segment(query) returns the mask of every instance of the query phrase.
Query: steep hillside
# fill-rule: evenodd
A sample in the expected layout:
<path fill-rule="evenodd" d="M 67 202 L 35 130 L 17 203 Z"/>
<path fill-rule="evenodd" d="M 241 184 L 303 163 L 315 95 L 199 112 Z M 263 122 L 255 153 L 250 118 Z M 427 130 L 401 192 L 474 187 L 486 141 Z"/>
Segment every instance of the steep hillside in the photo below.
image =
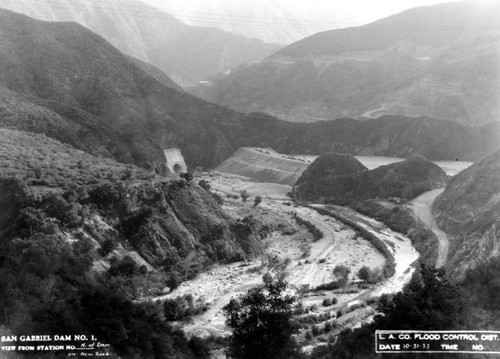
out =
<path fill-rule="evenodd" d="M 0 11 L 0 125 L 14 127 L 21 130 L 42 133 L 90 153 L 149 168 L 162 168 L 164 162 L 162 148 L 180 147 L 190 166 L 214 167 L 229 157 L 240 146 L 270 147 L 281 153 L 319 154 L 332 151 L 343 153 L 405 157 L 418 154 L 434 160 L 453 159 L 474 160 L 494 149 L 500 126 L 494 124 L 475 129 L 444 121 L 438 121 L 426 118 L 411 118 L 387 116 L 371 121 L 359 121 L 347 119 L 309 124 L 295 124 L 257 113 L 246 115 L 204 101 L 164 84 L 165 79 L 156 79 L 143 70 L 144 65 L 121 53 L 100 37 L 79 25 L 68 23 L 47 23 L 6 11 Z"/>
<path fill-rule="evenodd" d="M 295 184 L 300 175 L 310 164 L 307 160 L 280 154 L 271 149 L 240 148 L 232 156 L 217 167 L 215 170 L 226 173 L 230 173 L 253 178 L 261 182 L 267 182 L 291 185 Z"/>
<path fill-rule="evenodd" d="M 181 331 L 173 329 L 165 318 L 163 306 L 145 303 L 144 299 L 160 292 L 167 286 L 172 288 L 193 277 L 213 263 L 233 261 L 257 253 L 261 237 L 259 220 L 237 222 L 224 212 L 212 194 L 192 182 L 181 179 L 166 179 L 131 165 L 126 166 L 111 160 L 97 158 L 42 135 L 0 128 L 0 304 L 4 311 L 0 325 L 16 333 L 33 330 L 47 335 L 65 333 L 92 333 L 102 343 L 110 344 L 111 348 L 101 349 L 124 358 L 138 357 L 149 358 L 165 356 L 179 358 L 198 358 L 196 347 L 189 344 Z M 190 310 L 202 312 L 203 303 L 191 303 Z M 129 338 L 141 338 L 138 342 Z"/>
<path fill-rule="evenodd" d="M 462 276 L 468 268 L 474 267 L 492 257 L 500 255 L 500 244 L 498 240 L 498 220 L 500 212 L 500 150 L 495 152 L 463 171 L 453 178 L 442 194 L 436 199 L 433 209 L 439 225 L 444 230 L 451 236 L 450 251 L 448 263 L 453 275 Z"/>
<path fill-rule="evenodd" d="M 230 227 L 230 219 L 205 190 L 184 180 L 166 180 L 135 166 L 121 164 L 109 159 L 98 158 L 42 135 L 7 129 L 0 129 L 0 161 L 1 175 L 3 179 L 17 178 L 26 185 L 25 191 L 45 197 L 52 193 L 59 194 L 76 187 L 83 187 L 89 195 L 73 200 L 92 207 L 97 206 L 100 215 L 112 221 L 118 219 L 122 221 L 123 241 L 130 241 L 137 251 L 153 265 L 160 265 L 174 245 L 177 249 L 179 255 L 185 256 L 193 250 L 201 250 L 200 240 L 205 241 L 205 245 L 211 245 L 207 239 L 216 228 L 219 232 L 213 236 L 232 242 L 226 246 L 221 242 L 217 252 L 211 251 L 213 260 L 227 260 L 241 257 L 243 253 L 234 242 Z M 134 241 L 133 233 L 141 233 L 140 240 Z M 35 199 L 35 207 L 43 203 L 44 199 Z M 131 227 L 126 231 L 127 221 Z M 225 253 L 224 246 L 230 251 Z"/>
<path fill-rule="evenodd" d="M 124 55 L 99 36 L 76 24 L 64 23 L 47 23 L 6 11 L 0 11 L 0 124 L 4 126 L 14 126 L 18 129 L 45 133 L 50 136 L 96 155 L 101 155 L 147 167 L 160 167 L 163 162 L 162 148 L 180 147 L 191 165 L 198 164 L 210 166 L 220 162 L 235 149 L 221 131 L 228 122 L 237 125 L 239 114 L 205 102 L 176 89 L 164 85 L 165 79 L 150 76 L 147 66 Z"/>
<path fill-rule="evenodd" d="M 25 14 L 40 20 L 55 21 L 70 21 L 77 22 L 103 37 L 123 52 L 158 67 L 181 85 L 192 84 L 221 72 L 225 72 L 242 63 L 251 63 L 262 59 L 276 51 L 279 46 L 254 39 L 248 39 L 243 36 L 229 33 L 212 27 L 199 27 L 186 25 L 172 16 L 147 5 L 138 0 L 115 0 L 103 2 L 92 0 L 65 1 L 61 2 L 45 0 L 35 2 L 0 0 L 0 7 Z"/>
<path fill-rule="evenodd" d="M 437 188 L 446 186 L 447 175 L 440 167 L 422 157 L 411 157 L 403 161 L 379 167 L 368 171 L 353 155 L 323 154 L 306 170 L 297 182 L 294 192 L 297 199 L 309 201 L 324 201 L 343 204 L 371 198 L 389 198 L 396 197 L 408 200 L 415 197 L 424 192 Z"/>
<path fill-rule="evenodd" d="M 326 153 L 319 156 L 302 174 L 296 183 L 294 191 L 298 199 L 305 200 L 309 199 L 313 200 L 317 200 L 326 196 L 330 197 L 343 198 L 349 196 L 347 189 L 351 180 L 356 173 L 368 170 L 364 165 L 351 155 L 334 153 Z M 347 180 L 344 183 L 343 179 Z"/>
<path fill-rule="evenodd" d="M 500 114 L 499 85 L 500 81 L 499 62 L 500 31 L 497 20 L 500 16 L 499 3 L 480 4 L 473 2 L 459 2 L 426 7 L 415 8 L 364 26 L 323 32 L 292 44 L 260 63 L 242 67 L 217 80 L 214 87 L 203 93 L 205 98 L 241 111 L 262 111 L 293 121 L 306 122 L 343 117 L 372 118 L 385 114 L 435 117 L 475 126 L 498 120 Z"/>

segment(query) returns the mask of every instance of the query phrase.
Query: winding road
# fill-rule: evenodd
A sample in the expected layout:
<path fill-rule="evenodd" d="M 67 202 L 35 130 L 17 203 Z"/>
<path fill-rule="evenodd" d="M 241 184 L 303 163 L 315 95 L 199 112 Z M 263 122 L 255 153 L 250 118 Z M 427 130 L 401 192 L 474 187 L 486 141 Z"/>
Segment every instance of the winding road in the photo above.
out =
<path fill-rule="evenodd" d="M 439 240 L 438 257 L 436 263 L 436 267 L 442 267 L 446 264 L 449 248 L 449 240 L 446 234 L 440 230 L 432 213 L 432 205 L 434 201 L 444 190 L 444 188 L 429 191 L 424 193 L 410 202 L 408 204 L 422 222 L 423 222 L 430 228 Z"/>

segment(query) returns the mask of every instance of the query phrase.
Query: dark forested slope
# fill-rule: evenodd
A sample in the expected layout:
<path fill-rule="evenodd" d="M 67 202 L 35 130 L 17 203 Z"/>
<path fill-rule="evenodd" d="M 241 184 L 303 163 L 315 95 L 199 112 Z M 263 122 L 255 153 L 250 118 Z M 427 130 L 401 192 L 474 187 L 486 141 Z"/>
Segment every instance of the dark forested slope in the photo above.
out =
<path fill-rule="evenodd" d="M 411 157 L 403 161 L 379 167 L 368 171 L 357 159 L 350 155 L 344 155 L 333 153 L 328 153 L 320 156 L 307 168 L 297 182 L 294 193 L 299 200 L 314 201 L 320 200 L 330 202 L 343 204 L 373 198 L 387 198 L 396 197 L 409 200 L 426 191 L 445 186 L 447 179 L 446 173 L 438 166 L 422 157 Z"/>
<path fill-rule="evenodd" d="M 97 158 L 40 134 L 33 134 L 15 130 L 0 129 L 0 304 L 2 311 L 0 326 L 14 333 L 75 334 L 95 335 L 101 343 L 111 343 L 111 351 L 124 358 L 155 358 L 159 357 L 200 358 L 200 346 L 191 345 L 180 330 L 175 330 L 165 318 L 163 306 L 143 300 L 156 296 L 166 287 L 173 288 L 183 281 L 192 278 L 212 263 L 233 261 L 258 253 L 261 226 L 257 220 L 237 221 L 225 214 L 212 194 L 194 183 L 183 179 L 165 179 L 135 166 L 121 164 L 109 159 Z M 204 303 L 192 304 L 189 310 L 201 312 Z"/>

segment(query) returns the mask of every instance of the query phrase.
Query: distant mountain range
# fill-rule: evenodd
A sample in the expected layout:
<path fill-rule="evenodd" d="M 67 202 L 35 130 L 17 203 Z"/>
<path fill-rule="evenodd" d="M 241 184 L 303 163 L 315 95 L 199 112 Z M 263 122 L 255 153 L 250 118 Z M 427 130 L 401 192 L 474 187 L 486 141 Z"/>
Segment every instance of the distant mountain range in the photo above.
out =
<path fill-rule="evenodd" d="M 164 163 L 162 148 L 179 147 L 190 166 L 216 167 L 240 147 L 270 147 L 281 153 L 318 154 L 331 151 L 355 154 L 407 157 L 418 154 L 433 160 L 454 159 L 475 160 L 495 149 L 500 131 L 500 125 L 493 124 L 477 128 L 471 128 L 450 122 L 424 118 L 408 118 L 396 116 L 387 116 L 369 121 L 347 119 L 309 124 L 290 123 L 260 113 L 244 114 L 207 102 L 179 90 L 166 75 L 121 53 L 104 39 L 76 23 L 50 23 L 36 20 L 5 10 L 0 10 L 0 126 L 44 134 L 97 156 L 110 157 L 125 163 L 132 163 L 147 168 L 162 167 Z"/>
<path fill-rule="evenodd" d="M 471 1 L 414 8 L 364 26 L 322 32 L 287 46 L 260 63 L 240 67 L 217 79 L 214 87 L 196 92 L 205 98 L 241 111 L 262 111 L 288 120 L 304 122 L 345 117 L 372 118 L 385 114 L 434 117 L 474 126 L 498 120 L 500 115 L 500 54 L 498 50 L 500 46 L 500 3 L 476 3 Z"/>
<path fill-rule="evenodd" d="M 339 6 L 332 2 L 320 1 L 248 0 L 229 1 L 225 0 L 212 0 L 208 1 L 192 0 L 145 0 L 145 2 L 163 9 L 187 24 L 198 26 L 214 26 L 229 32 L 241 34 L 249 38 L 256 38 L 270 43 L 287 44 L 297 41 L 318 32 L 351 25 L 362 24 L 365 14 L 358 11 L 349 11 L 344 4 Z"/>
<path fill-rule="evenodd" d="M 124 53 L 156 66 L 167 74 L 180 85 L 192 85 L 218 73 L 227 71 L 238 65 L 258 61 L 278 50 L 280 46 L 255 39 L 250 39 L 212 27 L 199 27 L 187 25 L 172 16 L 145 4 L 138 0 L 110 0 L 105 2 L 94 0 L 78 0 L 66 1 L 54 0 L 20 1 L 0 0 L 0 7 L 25 14 L 37 19 L 49 21 L 70 21 L 77 22 L 103 37 Z"/>

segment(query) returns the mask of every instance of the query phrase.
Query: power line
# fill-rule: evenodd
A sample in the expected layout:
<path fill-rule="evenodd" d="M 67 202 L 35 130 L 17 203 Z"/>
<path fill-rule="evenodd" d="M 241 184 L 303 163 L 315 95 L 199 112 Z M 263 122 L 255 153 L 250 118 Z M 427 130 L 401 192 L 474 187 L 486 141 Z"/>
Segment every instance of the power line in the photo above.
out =
<path fill-rule="evenodd" d="M 331 21 L 302 20 L 279 17 L 281 18 L 271 17 L 241 15 L 218 13 L 168 8 L 157 8 L 153 6 L 145 5 L 132 4 L 115 4 L 122 9 L 129 10 L 135 12 L 140 13 L 145 11 L 149 13 L 163 13 L 168 14 L 172 13 L 187 14 L 193 14 L 189 17 L 198 18 L 202 15 L 202 18 L 210 20 L 216 20 L 220 17 L 224 17 L 235 20 L 239 19 L 243 19 L 251 20 L 255 19 L 260 20 L 281 21 L 305 23 L 330 25 Z M 117 9 L 117 7 L 110 7 L 94 4 L 90 2 L 87 4 L 71 2 L 63 2 L 52 0 L 42 1 L 48 4 L 62 5 L 68 8 L 77 7 L 82 7 L 87 8 L 86 4 L 95 9 Z M 351 23 L 339 23 L 340 25 L 349 26 L 354 26 L 359 24 L 350 22 Z M 16 0 L 1 0 L 0 2 L 18 3 Z M 39 1 L 31 0 L 32 3 L 41 5 Z M 209 15 L 209 17 L 204 17 L 205 15 Z"/>
<path fill-rule="evenodd" d="M 298 29 L 319 29 L 323 30 L 341 28 L 356 25 L 351 23 L 312 21 L 281 18 L 270 18 L 254 16 L 223 15 L 222 19 L 192 15 L 182 17 L 185 21 L 202 22 L 209 25 L 250 25 L 260 27 L 292 27 Z M 72 4 L 64 3 L 52 0 L 45 0 L 43 4 L 35 0 L 24 0 L 25 4 L 27 2 L 37 6 L 42 6 L 67 10 L 95 10 L 112 11 L 116 14 L 139 18 L 165 19 L 172 20 L 177 18 L 156 8 L 130 4 L 117 7 L 104 6 L 93 4 Z M 350 31 L 363 31 L 367 32 L 386 31 L 396 29 L 402 31 L 424 31 L 429 32 L 436 31 L 496 31 L 500 30 L 500 25 L 466 25 L 462 26 L 430 25 L 425 26 L 419 25 L 414 25 L 370 24 L 366 26 L 350 28 Z M 10 2 L 16 4 L 14 0 L 0 0 L 0 3 Z M 202 14 L 202 12 L 191 12 Z"/>

